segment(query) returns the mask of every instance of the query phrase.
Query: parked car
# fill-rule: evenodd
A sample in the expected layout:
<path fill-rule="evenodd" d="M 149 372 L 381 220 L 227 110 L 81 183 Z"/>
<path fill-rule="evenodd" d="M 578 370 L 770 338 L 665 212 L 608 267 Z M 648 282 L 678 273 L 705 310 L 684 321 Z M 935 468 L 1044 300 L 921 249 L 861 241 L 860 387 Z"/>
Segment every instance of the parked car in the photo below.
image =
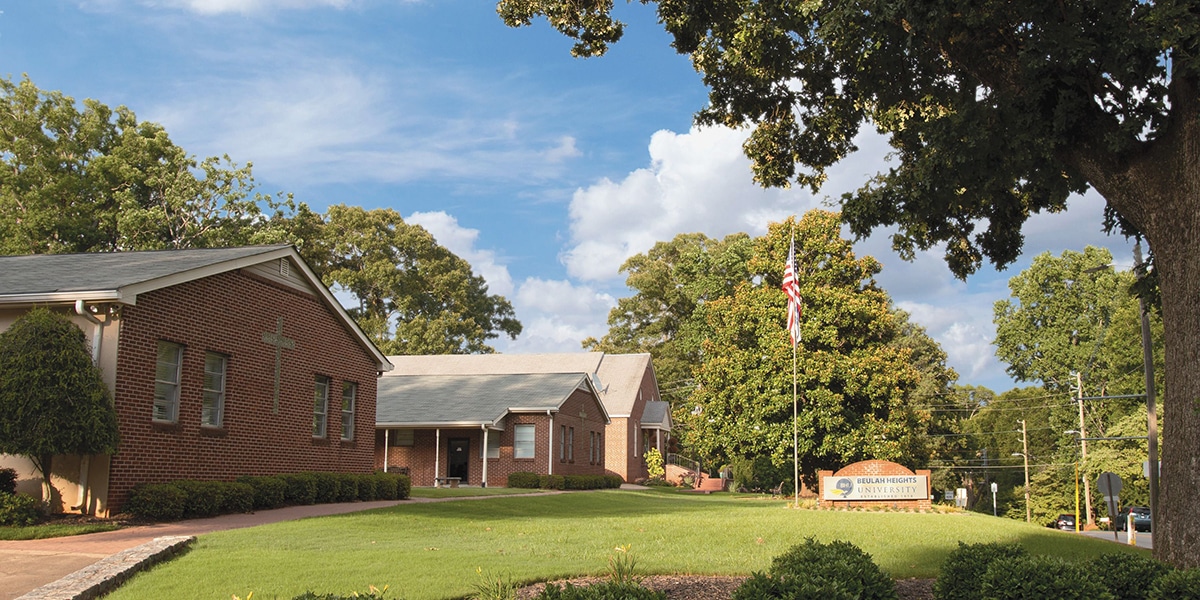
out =
<path fill-rule="evenodd" d="M 1049 525 L 1054 528 L 1066 531 L 1075 531 L 1076 526 L 1075 515 L 1065 513 L 1060 515 Z"/>
<path fill-rule="evenodd" d="M 1125 531 L 1129 520 L 1129 515 L 1132 514 L 1133 518 L 1133 525 L 1136 531 L 1150 532 L 1152 529 L 1152 521 L 1149 507 L 1135 506 L 1123 508 L 1120 512 L 1116 524 L 1117 531 Z"/>

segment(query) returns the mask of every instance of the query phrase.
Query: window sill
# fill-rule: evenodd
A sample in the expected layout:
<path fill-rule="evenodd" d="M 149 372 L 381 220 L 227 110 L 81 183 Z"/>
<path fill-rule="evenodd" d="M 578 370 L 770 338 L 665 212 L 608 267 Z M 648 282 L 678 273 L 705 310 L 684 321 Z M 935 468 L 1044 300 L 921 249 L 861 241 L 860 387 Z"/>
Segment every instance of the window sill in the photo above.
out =
<path fill-rule="evenodd" d="M 223 427 L 206 426 L 202 425 L 199 430 L 199 435 L 206 437 L 224 438 L 228 436 L 228 430 Z"/>

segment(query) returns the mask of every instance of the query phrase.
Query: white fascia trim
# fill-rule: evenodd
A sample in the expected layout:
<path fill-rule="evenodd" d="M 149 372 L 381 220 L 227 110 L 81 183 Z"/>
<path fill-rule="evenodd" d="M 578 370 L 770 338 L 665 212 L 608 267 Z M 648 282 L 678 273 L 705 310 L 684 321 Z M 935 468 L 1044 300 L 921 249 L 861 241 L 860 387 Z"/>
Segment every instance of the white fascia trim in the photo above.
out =
<path fill-rule="evenodd" d="M 483 421 L 466 421 L 462 422 L 412 422 L 376 423 L 376 429 L 425 429 L 468 428 L 477 429 L 481 427 L 487 427 L 496 429 L 491 422 Z"/>
<path fill-rule="evenodd" d="M 292 247 L 284 246 L 251 255 L 224 261 L 125 286 L 120 289 L 122 297 L 130 296 L 126 303 L 133 304 L 138 294 L 156 290 L 251 266 L 275 259 L 290 256 L 298 256 Z"/>
<path fill-rule="evenodd" d="M 101 302 L 113 302 L 120 301 L 131 305 L 133 301 L 125 301 L 118 290 L 97 290 L 90 291 L 56 292 L 3 295 L 0 295 L 0 305 L 49 304 L 73 304 L 77 300 L 83 300 L 88 303 Z"/>

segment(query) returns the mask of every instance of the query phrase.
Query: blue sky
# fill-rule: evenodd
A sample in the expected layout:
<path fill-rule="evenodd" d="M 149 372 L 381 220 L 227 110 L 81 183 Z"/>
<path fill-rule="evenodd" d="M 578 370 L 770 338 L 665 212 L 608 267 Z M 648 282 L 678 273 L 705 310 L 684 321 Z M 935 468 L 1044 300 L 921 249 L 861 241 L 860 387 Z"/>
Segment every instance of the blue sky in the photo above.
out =
<path fill-rule="evenodd" d="M 753 185 L 740 146 L 746 132 L 692 127 L 692 114 L 706 102 L 706 93 L 688 59 L 673 52 L 650 7 L 618 2 L 616 12 L 628 25 L 625 38 L 602 59 L 571 59 L 570 42 L 541 22 L 520 30 L 505 27 L 487 0 L 0 0 L 0 76 L 28 77 L 41 88 L 130 108 L 142 119 L 162 123 L 176 143 L 198 157 L 227 154 L 237 163 L 251 162 L 261 192 L 286 191 L 319 211 L 334 203 L 392 208 L 429 230 L 488 280 L 491 290 L 512 300 L 526 331 L 517 341 L 499 340 L 495 346 L 505 352 L 578 351 L 581 338 L 604 334 L 607 312 L 627 290 L 617 269 L 624 259 L 683 232 L 701 231 L 716 238 L 739 230 L 761 235 L 767 224 L 817 207 L 862 183 L 885 164 L 886 143 L 873 133 L 860 135 L 858 153 L 837 167 L 816 197 L 805 190 L 762 190 Z M 858 253 L 874 255 L 885 265 L 878 281 L 945 349 L 962 382 L 1004 391 L 1013 385 L 993 354 L 992 304 L 1008 297 L 1007 278 L 1027 266 L 1036 253 L 1100 245 L 1112 248 L 1118 267 L 1129 268 L 1131 244 L 1101 232 L 1102 201 L 1094 195 L 1074 199 L 1067 213 L 1035 217 L 1026 228 L 1026 252 L 1019 262 L 1000 274 L 987 268 L 964 283 L 953 278 L 936 250 L 905 264 L 891 252 L 886 231 L 858 243 Z"/>

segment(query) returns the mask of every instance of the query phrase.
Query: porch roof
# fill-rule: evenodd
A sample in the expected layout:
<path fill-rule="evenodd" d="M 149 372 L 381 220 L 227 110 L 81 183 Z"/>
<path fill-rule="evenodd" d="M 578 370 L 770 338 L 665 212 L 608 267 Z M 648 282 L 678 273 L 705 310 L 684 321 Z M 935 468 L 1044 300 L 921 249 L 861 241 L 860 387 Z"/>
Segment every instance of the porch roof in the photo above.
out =
<path fill-rule="evenodd" d="M 543 373 L 535 374 L 400 375 L 379 379 L 376 406 L 376 427 L 497 427 L 507 414 L 525 412 L 556 412 L 577 389 L 585 390 L 594 397 L 598 397 L 587 373 Z"/>

